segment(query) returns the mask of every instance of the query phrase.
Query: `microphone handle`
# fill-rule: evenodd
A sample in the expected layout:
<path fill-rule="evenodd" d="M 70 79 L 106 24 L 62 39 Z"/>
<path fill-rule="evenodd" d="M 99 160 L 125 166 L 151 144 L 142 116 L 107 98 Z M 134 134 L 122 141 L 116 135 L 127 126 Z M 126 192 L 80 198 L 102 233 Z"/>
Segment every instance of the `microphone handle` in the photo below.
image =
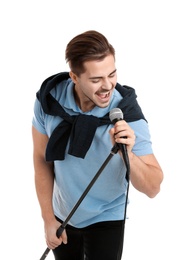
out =
<path fill-rule="evenodd" d="M 117 144 L 122 152 L 123 156 L 126 156 L 127 152 L 126 145 L 124 144 L 119 143 Z M 114 124 L 119 121 L 124 119 L 121 118 L 117 118 L 113 120 L 112 123 Z M 128 138 L 125 136 L 120 138 L 126 138 L 124 139 Z"/>
<path fill-rule="evenodd" d="M 127 169 L 127 170 L 128 175 L 130 171 L 130 167 L 128 154 L 126 145 L 121 143 L 116 143 L 120 150 L 121 150 L 124 161 Z M 111 122 L 114 124 L 118 121 L 122 120 L 122 118 L 117 118 Z M 124 136 L 120 138 L 125 138 L 125 139 L 128 137 Z M 127 179 L 129 179 L 129 176 L 127 176 Z"/>

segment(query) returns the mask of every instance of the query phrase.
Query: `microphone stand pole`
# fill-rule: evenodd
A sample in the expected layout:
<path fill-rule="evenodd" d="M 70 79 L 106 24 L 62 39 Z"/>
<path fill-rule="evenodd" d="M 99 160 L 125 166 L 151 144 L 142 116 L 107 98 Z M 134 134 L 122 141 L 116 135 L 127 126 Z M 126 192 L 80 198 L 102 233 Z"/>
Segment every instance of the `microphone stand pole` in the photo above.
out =
<path fill-rule="evenodd" d="M 85 190 L 75 205 L 66 219 L 61 225 L 58 229 L 56 233 L 57 237 L 59 238 L 64 230 L 68 222 L 71 218 L 83 200 L 89 191 L 92 187 L 95 182 L 100 175 L 101 173 L 108 163 L 113 156 L 115 154 L 118 152 L 119 148 L 118 144 L 116 143 L 111 150 L 110 154 L 108 156 L 102 165 L 99 170 L 91 181 L 90 183 Z M 48 247 L 47 248 L 44 252 L 40 259 L 40 260 L 44 260 L 47 256 L 50 250 Z"/>

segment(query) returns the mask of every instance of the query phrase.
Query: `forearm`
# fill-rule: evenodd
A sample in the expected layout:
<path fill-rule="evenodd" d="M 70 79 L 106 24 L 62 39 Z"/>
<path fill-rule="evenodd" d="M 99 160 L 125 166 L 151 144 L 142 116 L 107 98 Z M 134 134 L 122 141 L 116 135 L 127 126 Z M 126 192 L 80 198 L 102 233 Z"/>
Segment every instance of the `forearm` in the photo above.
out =
<path fill-rule="evenodd" d="M 36 191 L 39 203 L 41 210 L 42 218 L 43 218 L 45 222 L 49 222 L 53 220 L 54 218 L 54 214 L 52 204 L 52 199 L 54 180 L 54 174 L 52 165 L 49 163 L 38 161 L 34 162 L 35 168 L 35 183 Z"/>
<path fill-rule="evenodd" d="M 145 194 L 149 197 L 152 198 L 156 196 L 159 193 L 160 189 L 160 185 L 163 179 L 163 174 L 161 169 L 153 154 L 145 156 L 139 157 L 134 154 L 134 153 L 130 152 L 129 154 L 130 168 L 130 179 L 132 184 L 136 189 Z"/>

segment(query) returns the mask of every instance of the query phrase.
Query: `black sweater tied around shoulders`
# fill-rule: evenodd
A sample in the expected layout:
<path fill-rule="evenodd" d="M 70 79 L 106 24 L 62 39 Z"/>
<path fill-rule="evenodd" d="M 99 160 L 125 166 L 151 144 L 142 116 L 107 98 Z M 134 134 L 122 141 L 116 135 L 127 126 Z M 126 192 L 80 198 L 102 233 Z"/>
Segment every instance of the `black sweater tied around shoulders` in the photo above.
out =
<path fill-rule="evenodd" d="M 90 115 L 80 114 L 76 116 L 72 116 L 68 114 L 54 97 L 49 92 L 54 88 L 56 88 L 59 83 L 66 80 L 70 77 L 68 72 L 63 72 L 53 75 L 45 80 L 37 93 L 37 97 L 41 105 L 44 112 L 49 115 L 61 117 L 63 119 L 53 131 L 49 139 L 46 150 L 46 161 L 65 160 L 65 152 L 68 141 L 70 137 L 69 151 L 68 152 L 69 154 L 77 157 L 84 158 L 92 142 L 96 130 L 99 126 L 111 124 L 109 113 L 100 118 Z M 137 97 L 134 89 L 128 86 L 122 86 L 117 83 L 116 86 L 116 90 L 121 94 L 123 98 L 117 106 L 122 110 L 124 116 L 124 120 L 128 122 L 138 121 L 136 120 L 142 119 L 146 120 L 138 103 L 136 99 Z"/>

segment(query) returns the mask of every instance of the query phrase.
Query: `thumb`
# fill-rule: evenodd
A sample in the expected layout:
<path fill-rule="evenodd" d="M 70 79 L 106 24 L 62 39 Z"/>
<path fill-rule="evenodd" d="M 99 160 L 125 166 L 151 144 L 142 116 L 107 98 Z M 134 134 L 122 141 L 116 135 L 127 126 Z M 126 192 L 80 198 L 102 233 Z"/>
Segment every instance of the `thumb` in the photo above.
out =
<path fill-rule="evenodd" d="M 62 240 L 64 244 L 67 244 L 67 234 L 65 228 L 61 235 Z"/>

